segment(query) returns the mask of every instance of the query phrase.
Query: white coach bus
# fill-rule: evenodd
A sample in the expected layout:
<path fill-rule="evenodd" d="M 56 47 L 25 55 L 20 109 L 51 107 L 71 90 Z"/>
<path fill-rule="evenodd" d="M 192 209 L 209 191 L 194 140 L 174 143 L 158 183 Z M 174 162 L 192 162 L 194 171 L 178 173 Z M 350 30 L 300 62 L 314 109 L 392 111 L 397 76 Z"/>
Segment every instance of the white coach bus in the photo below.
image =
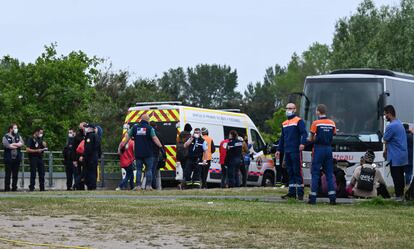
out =
<path fill-rule="evenodd" d="M 359 164 L 360 159 L 368 149 L 373 150 L 376 156 L 375 163 L 382 171 L 388 185 L 392 185 L 390 173 L 383 156 L 383 147 L 382 138 L 387 124 L 383 118 L 383 106 L 392 105 L 396 108 L 397 117 L 404 123 L 408 123 L 412 128 L 414 121 L 414 76 L 388 70 L 366 69 L 347 69 L 334 71 L 329 74 L 316 76 L 308 76 L 305 81 L 303 93 L 299 93 L 301 100 L 300 116 L 304 119 L 308 132 L 312 123 L 316 118 L 315 110 L 318 104 L 325 104 L 328 108 L 328 117 L 336 122 L 337 134 L 334 138 L 333 145 L 333 156 L 346 169 L 347 181 L 351 178 L 355 167 Z M 303 154 L 303 165 L 305 182 L 310 183 L 311 148 L 306 148 Z"/>

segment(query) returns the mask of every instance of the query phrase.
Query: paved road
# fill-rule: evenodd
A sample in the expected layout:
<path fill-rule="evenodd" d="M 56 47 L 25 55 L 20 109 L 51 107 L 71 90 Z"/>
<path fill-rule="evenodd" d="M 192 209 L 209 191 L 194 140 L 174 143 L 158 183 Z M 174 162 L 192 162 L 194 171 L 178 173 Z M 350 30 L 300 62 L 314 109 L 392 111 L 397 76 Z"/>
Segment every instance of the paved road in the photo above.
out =
<path fill-rule="evenodd" d="M 235 195 L 223 196 L 181 195 L 166 196 L 152 195 L 90 195 L 62 194 L 47 194 L 43 195 L 35 194 L 33 195 L 24 193 L 20 194 L 10 194 L 0 193 L 0 199 L 7 198 L 17 198 L 15 197 L 24 198 L 84 198 L 91 199 L 89 198 L 102 199 L 125 199 L 148 200 L 171 200 L 194 199 L 210 201 L 217 200 L 233 200 L 231 199 L 250 201 L 275 202 L 283 203 L 288 201 L 279 197 L 265 196 L 239 196 Z M 340 198 L 336 200 L 338 204 L 350 204 L 362 201 L 364 201 L 359 199 L 352 199 Z M 318 198 L 318 203 L 329 203 L 329 198 Z"/>

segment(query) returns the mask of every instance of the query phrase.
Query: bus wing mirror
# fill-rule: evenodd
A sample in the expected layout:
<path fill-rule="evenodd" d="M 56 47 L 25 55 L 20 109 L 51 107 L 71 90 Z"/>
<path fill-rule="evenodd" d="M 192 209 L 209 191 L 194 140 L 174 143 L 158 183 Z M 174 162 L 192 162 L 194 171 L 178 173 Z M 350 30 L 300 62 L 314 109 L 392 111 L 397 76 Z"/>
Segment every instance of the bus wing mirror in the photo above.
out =
<path fill-rule="evenodd" d="M 300 97 L 304 97 L 305 99 L 305 117 L 307 118 L 310 106 L 310 101 L 308 97 L 307 97 L 305 93 L 301 92 L 295 92 L 288 95 L 288 99 L 289 103 L 296 103 L 298 95 Z"/>
<path fill-rule="evenodd" d="M 387 90 L 386 92 L 382 93 L 379 97 L 378 104 L 378 112 L 377 119 L 379 120 L 380 118 L 383 114 L 384 108 L 386 104 L 386 98 L 391 95 L 390 94 Z"/>
<path fill-rule="evenodd" d="M 306 101 L 306 104 L 309 105 L 310 101 L 308 97 L 307 97 L 305 93 L 301 92 L 293 92 L 288 95 L 288 102 L 293 103 L 295 103 L 297 99 L 298 95 L 300 97 L 304 97 Z"/>

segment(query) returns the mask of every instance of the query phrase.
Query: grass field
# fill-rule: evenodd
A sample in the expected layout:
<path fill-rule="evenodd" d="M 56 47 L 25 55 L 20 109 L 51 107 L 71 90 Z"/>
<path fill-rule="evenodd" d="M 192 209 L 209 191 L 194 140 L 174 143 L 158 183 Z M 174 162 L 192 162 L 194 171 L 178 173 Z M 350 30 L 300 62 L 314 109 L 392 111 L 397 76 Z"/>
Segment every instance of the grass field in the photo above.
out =
<path fill-rule="evenodd" d="M 87 246 L 94 248 L 414 248 L 414 205 L 377 199 L 350 204 L 333 206 L 322 204 L 311 206 L 294 201 L 273 203 L 256 201 L 214 199 L 214 196 L 230 195 L 245 196 L 272 196 L 279 195 L 276 190 L 268 188 L 250 188 L 230 190 L 153 191 L 143 193 L 121 192 L 122 195 L 155 195 L 159 196 L 186 195 L 210 195 L 212 199 L 155 200 L 128 198 L 123 199 L 105 198 L 88 198 L 89 195 L 118 195 L 120 192 L 108 191 L 86 192 L 69 192 L 78 198 L 64 197 L 68 192 L 58 192 L 32 193 L 30 198 L 27 193 L 19 193 L 15 196 L 0 199 L 0 221 L 2 225 L 0 232 L 0 238 L 53 244 Z M 15 245 L 0 240 L 0 248 L 9 248 Z M 19 248 L 33 248 L 23 245 Z M 56 195 L 63 196 L 56 199 Z"/>

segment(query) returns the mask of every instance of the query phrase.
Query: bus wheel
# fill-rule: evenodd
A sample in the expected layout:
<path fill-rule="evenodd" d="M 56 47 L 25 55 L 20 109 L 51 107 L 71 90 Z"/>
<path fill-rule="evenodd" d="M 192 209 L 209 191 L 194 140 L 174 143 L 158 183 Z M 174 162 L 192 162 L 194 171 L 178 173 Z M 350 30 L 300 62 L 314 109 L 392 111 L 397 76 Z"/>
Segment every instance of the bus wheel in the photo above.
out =
<path fill-rule="evenodd" d="M 275 178 L 273 173 L 269 171 L 265 172 L 265 173 L 263 177 L 262 184 L 265 187 L 274 187 L 275 182 Z"/>

